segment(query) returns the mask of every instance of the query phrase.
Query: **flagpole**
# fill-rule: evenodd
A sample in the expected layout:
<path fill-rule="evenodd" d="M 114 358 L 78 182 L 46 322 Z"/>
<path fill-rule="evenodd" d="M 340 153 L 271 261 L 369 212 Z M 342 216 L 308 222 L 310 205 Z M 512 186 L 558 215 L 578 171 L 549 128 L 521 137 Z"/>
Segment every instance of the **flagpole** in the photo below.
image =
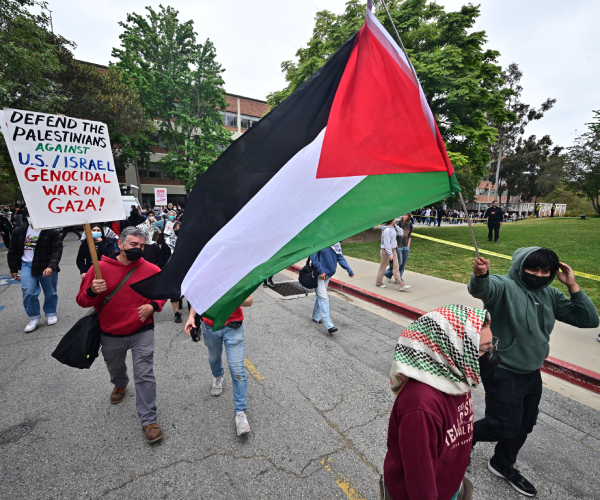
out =
<path fill-rule="evenodd" d="M 385 0 L 378 0 L 383 6 L 385 10 L 396 35 L 398 41 L 404 53 L 409 65 L 411 69 L 417 85 L 419 88 L 419 81 L 414 68 L 395 25 L 385 2 Z M 459 195 L 461 203 L 467 219 L 473 242 L 477 257 L 479 258 L 480 256 L 477 244 L 472 225 L 472 222 L 467 209 L 461 192 L 459 191 Z M 368 0 L 368 8 L 371 3 L 372 0 Z"/>

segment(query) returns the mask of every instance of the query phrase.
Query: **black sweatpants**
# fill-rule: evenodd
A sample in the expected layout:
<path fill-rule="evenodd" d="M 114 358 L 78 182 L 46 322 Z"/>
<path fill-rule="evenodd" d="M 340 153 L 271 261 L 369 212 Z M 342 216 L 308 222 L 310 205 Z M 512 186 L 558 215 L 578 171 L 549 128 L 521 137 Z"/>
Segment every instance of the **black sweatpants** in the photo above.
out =
<path fill-rule="evenodd" d="M 494 455 L 494 465 L 502 472 L 508 474 L 513 468 L 520 450 L 536 424 L 542 392 L 542 382 L 540 370 L 524 374 L 519 374 L 498 367 L 492 375 L 482 380 L 485 391 L 485 418 L 474 423 L 473 446 L 478 442 L 497 442 Z"/>
<path fill-rule="evenodd" d="M 494 233 L 494 241 L 498 241 L 499 237 L 500 223 L 498 222 L 490 222 L 492 223 L 488 223 L 488 240 L 492 240 L 492 233 Z"/>

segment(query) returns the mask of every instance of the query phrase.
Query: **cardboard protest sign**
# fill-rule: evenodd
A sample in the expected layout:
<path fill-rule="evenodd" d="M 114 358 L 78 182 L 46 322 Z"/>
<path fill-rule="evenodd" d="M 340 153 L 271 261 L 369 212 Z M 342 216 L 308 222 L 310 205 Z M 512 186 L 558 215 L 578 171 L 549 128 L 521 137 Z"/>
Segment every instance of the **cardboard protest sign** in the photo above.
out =
<path fill-rule="evenodd" d="M 123 206 L 107 128 L 103 123 L 49 114 L 4 108 L 0 115 L 0 123 L 29 213 L 36 229 L 42 229 L 105 221 L 122 220 L 126 218 Z"/>
<path fill-rule="evenodd" d="M 155 205 L 166 205 L 167 203 L 167 189 L 165 188 L 155 188 Z"/>

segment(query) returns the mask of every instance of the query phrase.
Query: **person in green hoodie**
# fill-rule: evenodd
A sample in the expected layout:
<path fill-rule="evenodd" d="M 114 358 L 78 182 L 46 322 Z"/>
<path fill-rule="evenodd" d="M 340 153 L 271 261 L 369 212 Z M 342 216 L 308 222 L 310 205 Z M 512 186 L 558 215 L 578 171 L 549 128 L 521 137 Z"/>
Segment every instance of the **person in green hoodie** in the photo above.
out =
<path fill-rule="evenodd" d="M 488 469 L 497 476 L 505 478 L 514 489 L 527 496 L 535 496 L 538 490 L 514 467 L 519 452 L 536 423 L 542 392 L 542 383 L 540 369 L 549 353 L 549 339 L 556 320 L 581 328 L 597 328 L 600 323 L 598 313 L 593 303 L 576 283 L 574 273 L 570 266 L 561 262 L 553 251 L 546 248 L 529 247 L 517 249 L 514 253 L 511 267 L 507 275 L 489 275 L 490 261 L 483 258 L 476 258 L 473 263 L 473 272 L 468 288 L 471 295 L 482 300 L 485 308 L 490 312 L 495 334 L 499 340 L 498 353 L 502 359 L 498 367 L 489 377 L 482 379 L 485 391 L 485 417 L 474 424 L 473 447 L 478 442 L 497 442 L 494 455 L 488 462 Z M 556 278 L 568 287 L 570 298 L 555 288 L 548 286 Z"/>

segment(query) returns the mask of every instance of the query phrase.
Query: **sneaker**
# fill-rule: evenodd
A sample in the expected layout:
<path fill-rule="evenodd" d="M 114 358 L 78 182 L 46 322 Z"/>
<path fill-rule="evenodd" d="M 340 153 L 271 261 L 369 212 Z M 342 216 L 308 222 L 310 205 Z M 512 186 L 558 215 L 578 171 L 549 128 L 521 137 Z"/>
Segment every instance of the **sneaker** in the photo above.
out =
<path fill-rule="evenodd" d="M 311 320 L 318 324 L 322 324 L 322 320 L 321 319 L 317 320 L 313 319 Z M 600 342 L 600 339 L 599 340 Z"/>
<path fill-rule="evenodd" d="M 488 461 L 488 469 L 496 476 L 506 479 L 513 488 L 520 493 L 526 496 L 533 497 L 537 494 L 536 488 L 525 478 L 521 474 L 518 470 L 513 468 L 511 472 L 505 475 L 497 469 L 495 467 L 492 462 L 493 458 Z"/>
<path fill-rule="evenodd" d="M 597 341 L 600 342 L 600 333 L 596 338 Z"/>
<path fill-rule="evenodd" d="M 47 324 L 50 325 L 55 325 L 57 322 L 57 317 L 56 315 L 54 316 L 47 317 Z"/>
<path fill-rule="evenodd" d="M 268 284 L 270 287 L 274 287 L 275 285 L 272 279 L 270 279 L 268 280 Z"/>
<path fill-rule="evenodd" d="M 176 312 L 174 316 L 174 322 L 177 323 L 182 323 L 182 320 L 180 312 Z"/>
<path fill-rule="evenodd" d="M 334 326 L 335 327 L 333 327 L 329 329 L 328 330 L 329 333 L 332 334 L 338 331 L 338 328 Z"/>
<path fill-rule="evenodd" d="M 386 285 L 382 284 L 380 285 L 375 285 L 378 287 L 382 288 L 386 288 Z"/>
<path fill-rule="evenodd" d="M 247 417 L 245 412 L 239 411 L 241 412 L 236 412 L 235 416 L 235 420 L 237 435 L 240 436 L 246 434 L 250 432 L 250 427 L 248 422 Z"/>
<path fill-rule="evenodd" d="M 39 319 L 31 319 L 27 325 L 26 326 L 24 330 L 27 333 L 29 333 L 35 330 L 36 329 L 39 322 Z"/>
<path fill-rule="evenodd" d="M 148 443 L 153 443 L 162 439 L 163 435 L 161 428 L 155 423 L 143 426 L 143 431 L 145 434 Z"/>
<path fill-rule="evenodd" d="M 263 287 L 267 287 L 269 286 L 267 282 L 267 280 L 265 280 L 262 285 Z"/>
<path fill-rule="evenodd" d="M 413 286 L 409 285 L 404 282 L 403 281 L 400 285 L 399 290 L 400 291 L 406 290 L 412 287 Z"/>
<path fill-rule="evenodd" d="M 224 376 L 222 375 L 218 377 L 214 377 L 213 380 L 211 391 L 211 395 L 215 396 L 219 396 L 222 394 L 223 390 L 223 380 Z"/>

